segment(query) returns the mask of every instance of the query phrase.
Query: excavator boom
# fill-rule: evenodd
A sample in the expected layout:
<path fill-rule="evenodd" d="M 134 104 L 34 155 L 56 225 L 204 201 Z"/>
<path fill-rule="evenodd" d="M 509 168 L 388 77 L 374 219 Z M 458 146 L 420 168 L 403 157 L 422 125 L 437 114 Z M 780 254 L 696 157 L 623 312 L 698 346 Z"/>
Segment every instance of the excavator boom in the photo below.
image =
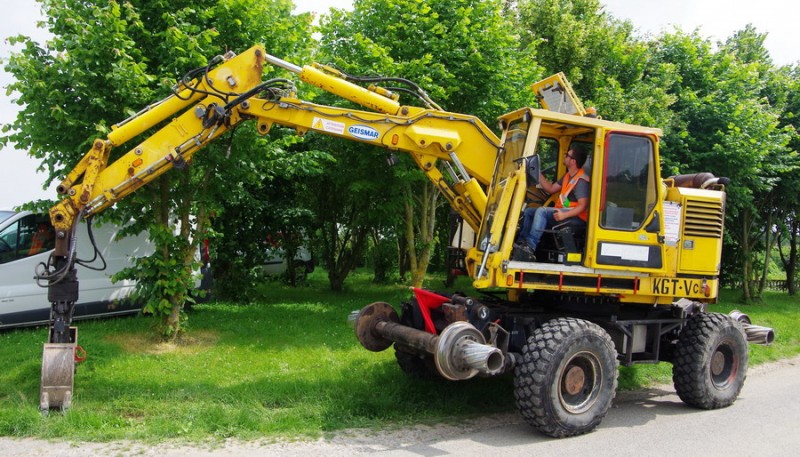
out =
<path fill-rule="evenodd" d="M 81 214 L 85 217 L 99 212 L 143 186 L 174 166 L 188 162 L 197 151 L 240 123 L 255 119 L 260 133 L 266 134 L 274 123 L 294 128 L 301 134 L 310 130 L 323 134 L 341 137 L 411 154 L 417 164 L 442 191 L 460 214 L 476 229 L 485 210 L 485 194 L 482 186 L 488 185 L 499 145 L 498 137 L 476 117 L 437 110 L 399 105 L 396 100 L 311 66 L 299 67 L 267 54 L 261 46 L 254 47 L 237 56 L 229 55 L 215 59 L 222 62 L 192 83 L 182 83 L 170 97 L 148 107 L 133 117 L 115 126 L 107 138 L 96 140 L 91 149 L 60 185 L 58 190 L 67 197 L 51 210 L 51 218 L 62 241 Z M 366 111 L 312 104 L 292 96 L 258 98 L 271 86 L 262 84 L 261 78 L 264 61 L 298 74 L 300 79 L 372 110 Z M 111 150 L 163 123 L 169 122 L 112 163 L 108 163 Z M 447 181 L 436 166 L 438 160 L 450 163 L 454 172 Z M 66 241 L 57 247 L 57 255 L 67 255 Z"/>

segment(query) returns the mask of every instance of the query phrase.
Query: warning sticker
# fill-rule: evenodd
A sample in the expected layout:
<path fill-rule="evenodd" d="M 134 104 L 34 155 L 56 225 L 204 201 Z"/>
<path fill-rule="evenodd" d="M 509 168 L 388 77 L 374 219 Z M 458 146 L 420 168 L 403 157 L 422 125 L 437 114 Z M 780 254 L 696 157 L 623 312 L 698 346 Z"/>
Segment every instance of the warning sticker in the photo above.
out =
<path fill-rule="evenodd" d="M 680 203 L 676 202 L 665 201 L 663 206 L 664 210 L 664 218 L 665 236 L 666 244 L 669 246 L 676 246 L 680 237 L 681 225 L 681 207 Z"/>
<path fill-rule="evenodd" d="M 343 135 L 345 130 L 345 123 L 315 117 L 313 118 L 312 127 L 313 129 L 327 132 L 340 135 Z"/>

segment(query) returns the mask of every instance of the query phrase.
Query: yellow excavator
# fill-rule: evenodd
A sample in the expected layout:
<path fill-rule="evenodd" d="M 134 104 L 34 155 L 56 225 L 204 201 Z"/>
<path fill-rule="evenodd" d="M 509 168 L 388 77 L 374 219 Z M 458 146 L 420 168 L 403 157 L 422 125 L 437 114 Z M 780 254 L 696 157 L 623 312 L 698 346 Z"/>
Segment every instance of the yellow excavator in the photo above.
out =
<path fill-rule="evenodd" d="M 188 163 L 196 152 L 242 122 L 253 121 L 259 134 L 267 135 L 274 124 L 294 128 L 298 135 L 314 132 L 408 153 L 463 220 L 459 238 L 465 267 L 481 297 L 416 290 L 411 300 L 396 307 L 384 302 L 372 303 L 349 317 L 359 341 L 367 350 L 382 351 L 393 345 L 399 366 L 407 375 L 458 380 L 513 373 L 516 403 L 525 420 L 541 432 L 554 437 L 577 435 L 594 429 L 606 414 L 616 393 L 618 364 L 672 362 L 676 392 L 686 404 L 711 410 L 733 404 L 743 385 L 748 363 L 748 342 L 768 344 L 775 338 L 772 329 L 754 326 L 742 312 L 730 316 L 705 311 L 717 299 L 724 223 L 726 179 L 707 173 L 661 178 L 659 163 L 660 129 L 603 120 L 583 106 L 561 73 L 532 85 L 542 108 L 522 108 L 499 117 L 500 138 L 475 116 L 443 111 L 416 83 L 399 78 L 360 78 L 320 64 L 298 66 L 267 54 L 260 45 L 241 53 L 219 56 L 183 77 L 171 95 L 114 126 L 107 138 L 97 140 L 57 189 L 65 198 L 49 211 L 58 241 L 48 269 L 39 276 L 48 282 L 51 316 L 50 335 L 43 352 L 40 409 L 69 408 L 72 399 L 77 331 L 70 319 L 79 288 L 75 264 L 77 222 L 97 214 L 170 169 Z M 582 224 L 558 223 L 540 230 L 541 241 L 532 255 L 519 255 L 523 210 L 563 205 L 565 199 L 543 191 L 569 171 L 570 150 L 583 149 L 585 160 L 580 169 L 589 192 Z M 364 110 L 320 105 L 301 100 L 291 79 L 261 80 L 265 63 L 285 69 L 303 81 L 362 106 Z M 152 129 L 157 130 L 110 164 L 111 150 Z M 400 105 L 399 94 L 414 95 L 424 107 Z"/>

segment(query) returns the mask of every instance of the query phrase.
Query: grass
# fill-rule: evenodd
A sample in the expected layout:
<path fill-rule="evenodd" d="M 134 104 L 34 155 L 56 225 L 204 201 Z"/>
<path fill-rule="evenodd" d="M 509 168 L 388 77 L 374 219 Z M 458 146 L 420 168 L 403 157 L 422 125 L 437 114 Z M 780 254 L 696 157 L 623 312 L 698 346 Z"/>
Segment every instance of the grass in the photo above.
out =
<path fill-rule="evenodd" d="M 412 380 L 403 375 L 396 364 L 391 350 L 373 354 L 361 348 L 345 320 L 349 312 L 377 300 L 396 304 L 408 298 L 409 292 L 404 286 L 378 286 L 369 283 L 367 274 L 355 275 L 348 292 L 337 294 L 328 291 L 323 273 L 314 274 L 309 287 L 293 289 L 274 283 L 264 284 L 264 300 L 254 305 L 219 303 L 200 305 L 190 315 L 188 336 L 174 345 L 154 342 L 151 319 L 137 317 L 79 323 L 80 344 L 88 351 L 89 359 L 78 366 L 73 407 L 67 414 L 52 413 L 45 418 L 37 411 L 42 344 L 48 332 L 43 328 L 0 332 L 0 355 L 4 369 L 0 374 L 0 435 L 96 441 L 124 439 L 159 441 L 179 437 L 193 442 L 233 437 L 244 439 L 316 437 L 347 428 L 387 428 L 399 425 L 440 422 L 514 410 L 511 377 L 480 378 L 458 383 Z M 777 342 L 770 347 L 751 346 L 751 361 L 755 364 L 800 354 L 800 331 L 794 324 L 798 314 L 798 300 L 779 294 L 768 294 L 767 304 L 743 308 L 757 323 L 776 327 Z M 633 389 L 655 383 L 670 382 L 670 364 L 621 369 L 620 389 Z M 732 291 L 712 310 L 726 312 L 735 308 Z M 469 288 L 465 279 L 456 286 Z"/>

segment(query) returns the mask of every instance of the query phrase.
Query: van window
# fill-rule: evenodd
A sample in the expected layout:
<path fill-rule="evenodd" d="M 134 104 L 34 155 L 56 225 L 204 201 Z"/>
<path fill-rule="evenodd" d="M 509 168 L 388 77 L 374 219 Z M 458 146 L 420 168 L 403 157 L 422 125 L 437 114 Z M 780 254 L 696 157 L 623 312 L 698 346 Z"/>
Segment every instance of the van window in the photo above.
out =
<path fill-rule="evenodd" d="M 13 211 L 6 211 L 0 210 L 0 222 L 1 222 L 7 219 L 15 214 L 15 212 Z"/>
<path fill-rule="evenodd" d="M 54 248 L 55 244 L 54 230 L 46 216 L 34 215 L 29 215 L 9 226 L 0 233 L 0 264 L 9 262 L 48 251 Z"/>

